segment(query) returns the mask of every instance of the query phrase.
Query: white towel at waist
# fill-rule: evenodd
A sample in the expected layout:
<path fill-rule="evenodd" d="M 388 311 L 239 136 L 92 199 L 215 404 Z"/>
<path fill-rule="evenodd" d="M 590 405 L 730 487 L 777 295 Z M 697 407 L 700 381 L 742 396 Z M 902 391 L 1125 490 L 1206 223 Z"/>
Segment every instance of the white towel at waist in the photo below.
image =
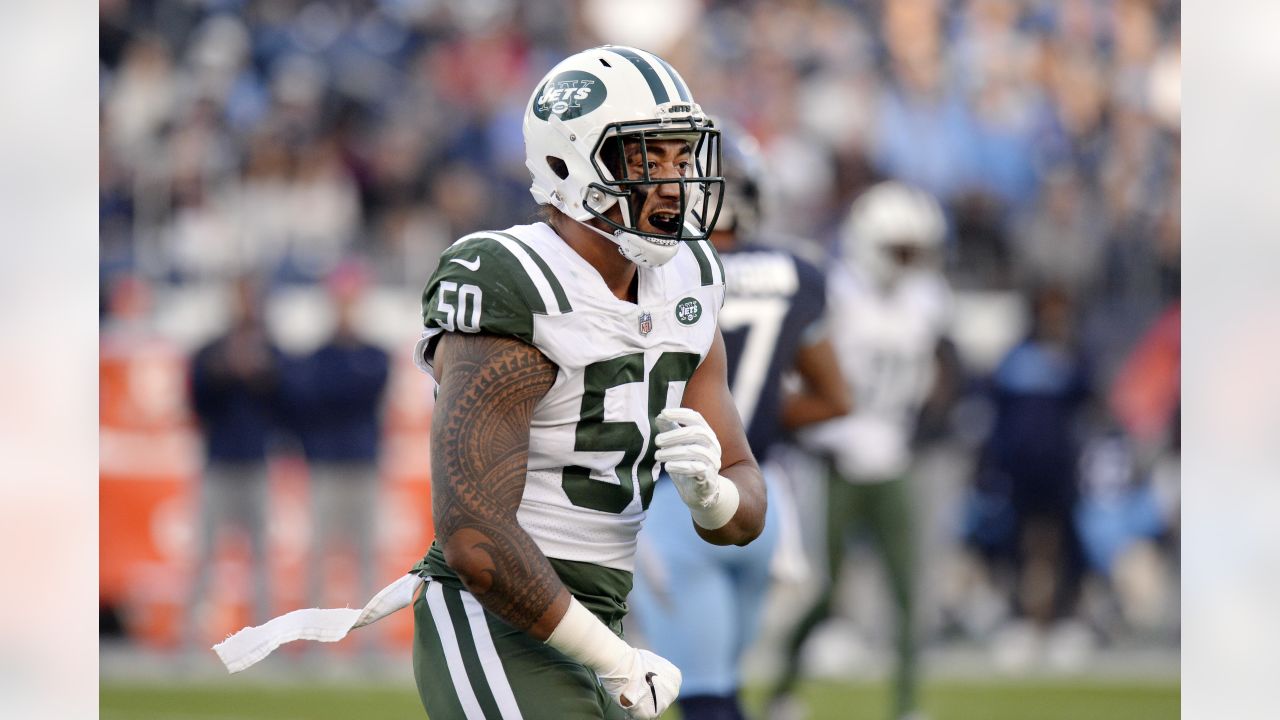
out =
<path fill-rule="evenodd" d="M 335 642 L 342 639 L 353 629 L 371 624 L 410 605 L 419 586 L 427 580 L 415 574 L 406 574 L 380 591 L 359 611 L 351 608 L 329 609 L 312 608 L 296 610 L 275 618 L 261 625 L 243 628 L 212 648 L 217 654 L 230 673 L 239 672 L 259 662 L 284 643 L 302 639 L 324 642 Z"/>

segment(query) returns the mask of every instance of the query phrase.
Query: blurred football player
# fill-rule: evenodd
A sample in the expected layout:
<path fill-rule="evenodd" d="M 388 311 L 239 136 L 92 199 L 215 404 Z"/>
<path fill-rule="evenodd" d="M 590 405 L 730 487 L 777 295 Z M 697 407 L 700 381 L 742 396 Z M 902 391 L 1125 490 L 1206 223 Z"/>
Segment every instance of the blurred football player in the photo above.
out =
<path fill-rule="evenodd" d="M 437 538 L 412 577 L 426 582 L 415 601 L 414 670 L 421 699 L 432 720 L 656 718 L 675 700 L 682 672 L 662 656 L 630 646 L 620 635 L 633 569 L 637 533 L 652 499 L 656 463 L 663 463 L 683 500 L 680 515 L 707 543 L 746 545 L 762 532 L 766 507 L 764 483 L 727 386 L 725 350 L 716 322 L 724 297 L 723 269 L 709 239 L 723 195 L 718 131 L 697 105 L 680 75 L 665 61 L 640 49 L 606 46 L 575 54 L 554 67 L 536 87 L 524 114 L 526 164 L 533 176 L 532 195 L 545 209 L 547 221 L 465 236 L 447 250 L 423 294 L 424 331 L 414 359 L 439 382 L 431 435 L 433 516 Z M 384 590 L 351 625 L 366 624 L 405 603 L 400 581 Z M 304 637 L 320 636 L 311 623 Z"/>
<path fill-rule="evenodd" d="M 887 182 L 872 187 L 854 202 L 843 228 L 843 258 L 827 275 L 833 339 L 842 371 L 857 400 L 852 413 L 801 432 L 802 445 L 824 457 L 829 468 L 826 548 L 830 581 L 800 622 L 788 644 L 786 668 L 772 694 L 775 716 L 794 715 L 795 701 L 788 697 L 798 680 L 802 647 L 815 628 L 832 614 L 847 542 L 856 530 L 868 531 L 885 566 L 896 614 L 893 718 L 916 717 L 917 698 L 916 651 L 914 633 L 914 531 L 905 478 L 911 466 L 911 443 L 917 419 L 932 390 L 950 387 L 952 383 L 936 383 L 940 362 L 944 369 L 956 367 L 945 334 L 951 301 L 949 286 L 939 270 L 945 227 L 942 212 L 930 195 L 898 183 Z"/>
<path fill-rule="evenodd" d="M 763 463 L 771 444 L 778 440 L 784 429 L 842 415 L 850 410 L 850 398 L 827 333 L 825 283 L 821 270 L 788 252 L 755 244 L 761 209 L 761 173 L 753 138 L 724 127 L 726 199 L 711 240 L 721 255 L 725 270 L 726 298 L 719 319 L 726 346 L 730 387 L 755 457 Z M 764 534 L 746 548 L 712 546 L 702 542 L 688 522 L 680 517 L 681 497 L 675 484 L 661 479 L 655 490 L 649 518 L 641 535 L 634 604 L 643 632 L 653 649 L 681 667 L 684 679 L 679 705 L 686 720 L 741 720 L 745 717 L 738 702 L 740 659 L 754 639 L 770 579 L 771 562 L 780 533 L 779 483 L 769 482 L 769 505 Z M 783 397 L 782 375 L 794 369 L 804 382 L 802 392 Z"/>

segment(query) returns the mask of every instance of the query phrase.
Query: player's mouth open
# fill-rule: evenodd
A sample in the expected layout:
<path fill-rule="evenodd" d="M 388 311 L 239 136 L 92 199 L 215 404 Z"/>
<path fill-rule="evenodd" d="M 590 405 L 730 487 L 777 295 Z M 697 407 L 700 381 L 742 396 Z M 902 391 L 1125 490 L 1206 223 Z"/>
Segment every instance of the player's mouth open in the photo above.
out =
<path fill-rule="evenodd" d="M 679 231 L 679 224 L 677 212 L 660 212 L 651 213 L 648 218 L 651 225 L 661 232 L 674 235 Z"/>

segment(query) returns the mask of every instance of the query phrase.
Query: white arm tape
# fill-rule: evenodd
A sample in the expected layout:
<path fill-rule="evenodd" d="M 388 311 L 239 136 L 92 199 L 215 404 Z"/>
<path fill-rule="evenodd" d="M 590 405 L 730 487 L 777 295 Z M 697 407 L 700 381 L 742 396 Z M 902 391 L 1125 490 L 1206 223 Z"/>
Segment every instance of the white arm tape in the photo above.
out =
<path fill-rule="evenodd" d="M 609 674 L 621 665 L 633 648 L 617 636 L 601 621 L 575 598 L 571 598 L 568 609 L 555 629 L 545 643 L 600 674 Z"/>
<path fill-rule="evenodd" d="M 703 508 L 691 507 L 690 511 L 694 521 L 699 526 L 708 530 L 716 530 L 727 524 L 736 513 L 740 500 L 739 492 L 734 482 L 723 476 L 719 476 L 720 484 L 716 499 L 707 507 Z"/>

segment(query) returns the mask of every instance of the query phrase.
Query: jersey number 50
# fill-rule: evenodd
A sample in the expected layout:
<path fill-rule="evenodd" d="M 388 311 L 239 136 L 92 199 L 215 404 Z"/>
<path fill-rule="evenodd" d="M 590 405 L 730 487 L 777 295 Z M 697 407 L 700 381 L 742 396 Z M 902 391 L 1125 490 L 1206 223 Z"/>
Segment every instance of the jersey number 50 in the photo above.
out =
<path fill-rule="evenodd" d="M 650 427 L 647 434 L 641 432 L 638 416 L 635 421 L 604 421 L 604 405 L 606 390 L 620 385 L 644 381 L 644 353 L 629 354 L 590 364 L 585 369 L 584 390 L 579 421 L 575 431 L 575 450 L 590 452 L 623 451 L 622 460 L 616 465 L 617 483 L 591 478 L 591 469 L 580 466 L 568 466 L 564 468 L 562 486 L 573 505 L 611 513 L 621 513 L 631 504 L 638 483 L 643 508 L 647 509 L 653 496 L 655 453 L 652 438 L 657 434 L 655 423 L 657 414 L 665 408 L 670 383 L 689 381 L 701 358 L 695 353 L 664 352 L 650 370 L 647 382 L 648 396 L 644 419 Z"/>
<path fill-rule="evenodd" d="M 444 316 L 440 321 L 441 326 L 448 331 L 458 330 L 471 333 L 479 332 L 482 307 L 482 290 L 473 284 L 464 284 L 459 287 L 457 283 L 450 281 L 441 281 L 437 308 Z M 450 295 L 456 295 L 456 306 L 450 299 Z"/>

